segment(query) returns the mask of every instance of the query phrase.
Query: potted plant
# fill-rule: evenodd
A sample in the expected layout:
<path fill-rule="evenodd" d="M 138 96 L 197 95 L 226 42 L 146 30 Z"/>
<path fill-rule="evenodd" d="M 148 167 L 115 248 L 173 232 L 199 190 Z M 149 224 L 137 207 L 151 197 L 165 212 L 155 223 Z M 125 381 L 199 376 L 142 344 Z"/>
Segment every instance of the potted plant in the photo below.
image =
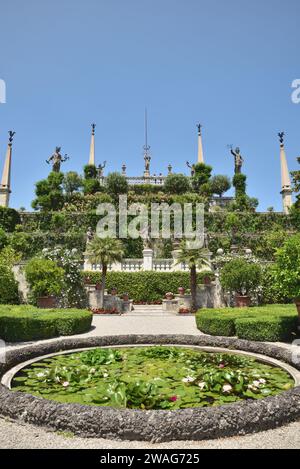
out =
<path fill-rule="evenodd" d="M 175 297 L 174 296 L 172 292 L 167 292 L 165 295 L 165 296 L 167 300 L 171 300 Z"/>
<path fill-rule="evenodd" d="M 189 308 L 182 306 L 179 308 L 179 314 L 190 314 L 191 312 Z"/>
<path fill-rule="evenodd" d="M 43 308 L 52 308 L 56 307 L 57 301 L 57 297 L 61 294 L 64 287 L 64 270 L 53 261 L 48 259 L 33 258 L 26 266 L 25 271 L 26 278 L 30 287 L 32 298 L 36 302 L 38 307 Z"/>
<path fill-rule="evenodd" d="M 238 307 L 245 307 L 250 306 L 251 301 L 250 294 L 259 286 L 261 278 L 261 269 L 259 265 L 252 262 L 248 262 L 241 258 L 237 258 L 230 261 L 224 266 L 221 272 L 221 285 L 226 290 L 235 293 L 235 305 Z"/>
<path fill-rule="evenodd" d="M 202 271 L 204 272 L 199 272 L 201 273 L 197 275 L 199 275 L 201 279 L 203 284 L 206 285 L 211 285 L 212 280 L 214 277 L 214 275 L 212 271 Z"/>
<path fill-rule="evenodd" d="M 116 286 L 115 288 L 114 286 L 111 290 L 111 295 L 116 296 L 118 291 L 117 290 Z"/>
<path fill-rule="evenodd" d="M 185 294 L 185 288 L 183 287 L 179 287 L 178 290 L 178 294 L 182 296 Z"/>
<path fill-rule="evenodd" d="M 296 307 L 298 312 L 300 323 L 300 233 L 287 239 L 282 248 L 278 249 L 276 253 L 276 260 L 273 272 L 273 274 L 275 285 L 281 296 L 294 301 Z"/>

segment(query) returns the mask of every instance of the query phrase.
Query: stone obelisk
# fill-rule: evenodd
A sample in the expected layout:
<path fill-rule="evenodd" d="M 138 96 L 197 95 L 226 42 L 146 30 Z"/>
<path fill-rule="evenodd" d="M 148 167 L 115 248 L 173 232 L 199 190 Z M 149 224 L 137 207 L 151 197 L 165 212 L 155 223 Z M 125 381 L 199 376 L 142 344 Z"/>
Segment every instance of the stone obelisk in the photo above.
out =
<path fill-rule="evenodd" d="M 93 124 L 91 125 L 92 129 L 91 139 L 90 150 L 89 161 L 89 165 L 91 165 L 95 166 L 95 130 L 96 124 Z"/>
<path fill-rule="evenodd" d="M 203 147 L 202 140 L 202 130 L 201 132 L 202 125 L 200 124 L 199 123 L 197 127 L 198 129 L 198 158 L 197 162 L 200 163 L 204 163 Z"/>
<path fill-rule="evenodd" d="M 292 191 L 290 177 L 287 162 L 284 144 L 284 132 L 281 132 L 278 134 L 280 142 L 280 151 L 281 173 L 281 192 L 283 204 L 283 212 L 287 214 L 289 213 L 289 210 L 292 205 Z"/>
<path fill-rule="evenodd" d="M 12 153 L 12 147 L 13 139 L 15 132 L 9 130 L 9 140 L 5 160 L 2 176 L 0 187 L 0 206 L 5 207 L 9 207 L 9 202 L 11 191 L 11 175 Z"/>

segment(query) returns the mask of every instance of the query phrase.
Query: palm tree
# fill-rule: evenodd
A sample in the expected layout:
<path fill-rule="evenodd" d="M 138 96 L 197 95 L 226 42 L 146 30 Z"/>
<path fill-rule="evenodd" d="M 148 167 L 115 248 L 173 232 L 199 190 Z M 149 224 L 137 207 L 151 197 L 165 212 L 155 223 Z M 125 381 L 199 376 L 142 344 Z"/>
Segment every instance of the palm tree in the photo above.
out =
<path fill-rule="evenodd" d="M 196 249 L 189 249 L 189 242 L 186 240 L 181 243 L 180 247 L 180 251 L 177 260 L 177 264 L 184 263 L 188 265 L 190 272 L 190 285 L 192 300 L 192 310 L 195 311 L 197 307 L 196 303 L 197 285 L 197 268 L 201 269 L 206 266 L 210 267 L 210 264 L 208 260 L 208 249 L 204 248 Z"/>
<path fill-rule="evenodd" d="M 116 262 L 121 262 L 124 254 L 123 246 L 121 241 L 117 239 L 113 238 L 106 237 L 106 238 L 95 237 L 92 241 L 88 243 L 87 250 L 86 254 L 89 260 L 92 264 L 100 264 L 102 268 L 101 295 L 103 304 L 105 286 L 107 270 L 109 265 Z"/>

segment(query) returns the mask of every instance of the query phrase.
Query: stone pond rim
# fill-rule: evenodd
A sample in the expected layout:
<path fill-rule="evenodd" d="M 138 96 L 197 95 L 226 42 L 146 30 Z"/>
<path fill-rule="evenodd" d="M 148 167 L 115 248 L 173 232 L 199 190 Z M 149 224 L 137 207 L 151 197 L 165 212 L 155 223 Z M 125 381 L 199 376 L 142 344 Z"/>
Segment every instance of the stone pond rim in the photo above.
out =
<path fill-rule="evenodd" d="M 300 418 L 300 385 L 274 396 L 255 401 L 242 401 L 217 407 L 201 408 L 192 408 L 176 410 L 139 410 L 121 409 L 74 404 L 62 404 L 23 393 L 12 392 L 1 383 L 0 388 L 0 416 L 17 421 L 45 427 L 50 430 L 70 431 L 79 436 L 124 440 L 133 440 L 159 442 L 175 440 L 200 440 L 227 437 L 266 430 L 287 424 Z M 113 336 L 63 339 L 8 350 L 5 364 L 0 364 L 0 376 L 22 362 L 60 351 L 94 347 L 128 345 L 176 345 L 214 347 L 226 348 L 230 351 L 241 351 L 259 354 L 279 360 L 299 370 L 300 365 L 293 362 L 292 352 L 276 345 L 225 337 L 174 335 L 128 335 L 124 336 Z"/>

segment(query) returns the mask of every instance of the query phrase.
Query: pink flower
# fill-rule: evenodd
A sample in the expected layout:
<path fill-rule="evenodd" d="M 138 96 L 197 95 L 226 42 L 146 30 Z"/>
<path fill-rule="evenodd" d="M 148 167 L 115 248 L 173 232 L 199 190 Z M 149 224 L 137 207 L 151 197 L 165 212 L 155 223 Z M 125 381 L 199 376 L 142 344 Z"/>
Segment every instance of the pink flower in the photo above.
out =
<path fill-rule="evenodd" d="M 225 364 L 224 363 L 220 363 L 218 367 L 221 368 L 225 368 Z"/>
<path fill-rule="evenodd" d="M 168 399 L 172 402 L 178 401 L 176 400 L 178 399 L 176 395 L 172 396 Z"/>

